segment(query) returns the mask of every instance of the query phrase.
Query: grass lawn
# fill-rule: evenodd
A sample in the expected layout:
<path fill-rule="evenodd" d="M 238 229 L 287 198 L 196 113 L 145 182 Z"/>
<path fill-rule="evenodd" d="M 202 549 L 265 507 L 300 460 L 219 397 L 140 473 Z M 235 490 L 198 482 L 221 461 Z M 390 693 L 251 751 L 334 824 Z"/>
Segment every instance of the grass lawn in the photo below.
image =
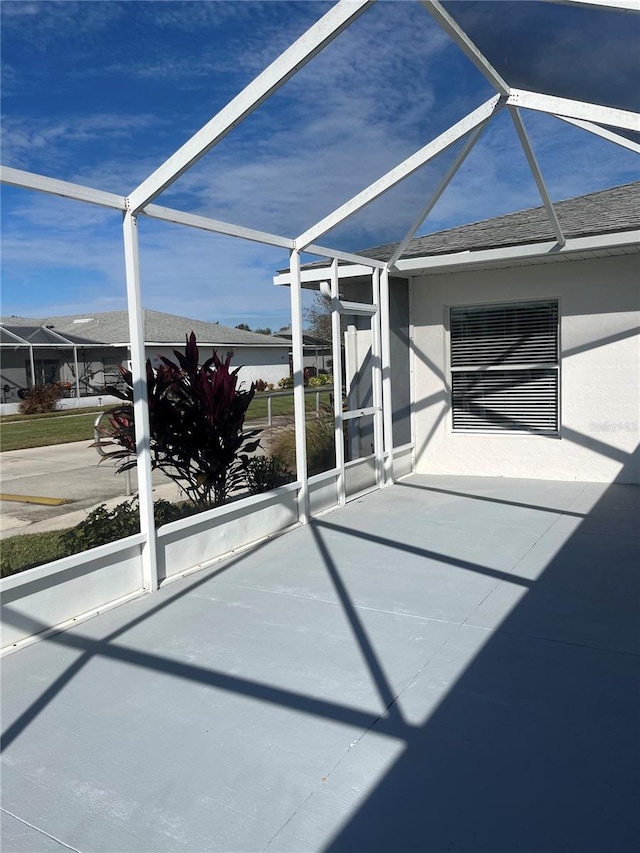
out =
<path fill-rule="evenodd" d="M 293 416 L 294 405 L 293 400 L 293 394 L 286 396 L 272 398 L 272 414 L 274 417 L 279 416 Z M 267 397 L 256 393 L 249 407 L 247 414 L 247 420 L 259 419 L 267 417 Z M 311 411 L 315 410 L 316 400 L 315 394 L 308 393 L 305 397 L 305 407 L 307 411 Z M 318 389 L 320 392 L 320 405 L 329 405 L 330 401 L 330 390 Z"/>
<path fill-rule="evenodd" d="M 0 418 L 0 451 L 5 451 L 52 445 L 84 440 L 91 441 L 93 437 L 93 426 L 97 413 L 103 410 L 94 408 L 85 410 L 80 413 L 76 410 L 68 410 L 40 415 L 11 415 Z"/>
<path fill-rule="evenodd" d="M 93 427 L 96 416 L 103 409 L 93 408 L 84 410 L 67 410 L 40 415 L 11 415 L 0 418 L 0 452 L 80 441 L 93 441 Z M 263 418 L 267 417 L 267 396 L 256 394 L 247 412 L 247 421 Z M 272 398 L 272 412 L 274 416 L 293 416 L 293 395 Z M 315 407 L 315 394 L 308 394 L 305 399 L 307 411 L 313 411 Z M 330 390 L 320 390 L 320 403 L 327 406 L 330 401 Z"/>

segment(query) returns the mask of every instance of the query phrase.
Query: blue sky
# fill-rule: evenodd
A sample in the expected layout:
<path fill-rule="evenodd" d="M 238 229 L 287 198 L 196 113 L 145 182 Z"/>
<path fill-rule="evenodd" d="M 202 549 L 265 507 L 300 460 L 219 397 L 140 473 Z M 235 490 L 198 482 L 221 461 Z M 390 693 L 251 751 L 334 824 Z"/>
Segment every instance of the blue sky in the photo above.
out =
<path fill-rule="evenodd" d="M 2 163 L 6 165 L 126 195 L 331 6 L 321 2 L 152 2 L 37 2 L 2 0 Z M 379 2 L 158 199 L 158 203 L 294 237 L 492 95 L 487 83 L 416 2 Z M 458 2 L 447 4 L 512 84 L 637 110 L 639 17 L 542 3 Z M 15 188 L 2 188 L 2 313 L 34 317 L 126 308 L 120 214 Z M 289 322 L 287 293 L 272 286 L 272 274 L 288 260 L 279 250 L 140 218 L 143 300 L 146 307 L 230 325 L 281 327 Z M 540 204 L 509 118 L 503 114 L 491 125 L 419 233 L 426 233 Z M 545 115 L 523 115 L 553 199 L 561 199 L 638 179 L 638 156 Z M 401 238 L 456 152 L 450 151 L 321 241 L 325 245 L 354 250 Z"/>

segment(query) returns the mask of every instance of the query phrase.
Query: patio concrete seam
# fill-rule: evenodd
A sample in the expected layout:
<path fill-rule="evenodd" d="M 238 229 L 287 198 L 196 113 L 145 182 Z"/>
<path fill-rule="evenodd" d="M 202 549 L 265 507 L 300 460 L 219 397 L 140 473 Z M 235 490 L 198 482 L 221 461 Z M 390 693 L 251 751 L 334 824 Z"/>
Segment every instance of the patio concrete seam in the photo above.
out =
<path fill-rule="evenodd" d="M 335 763 L 321 780 L 315 786 L 309 793 L 298 805 L 283 824 L 269 840 L 265 847 L 262 849 L 261 853 L 265 853 L 281 832 L 289 825 L 301 808 L 303 808 L 343 762 L 351 752 L 366 736 L 378 723 L 382 719 L 386 716 L 391 707 L 397 703 L 400 695 L 404 692 L 404 690 L 397 694 L 387 706 L 366 728 L 362 729 L 359 735 L 349 744 Z"/>
<path fill-rule="evenodd" d="M 278 830 L 260 853 L 265 853 L 281 832 L 289 825 L 296 815 L 311 799 L 321 787 L 347 758 L 354 748 L 358 746 L 370 732 L 374 730 L 378 723 L 387 713 L 392 705 L 398 704 L 401 698 L 418 680 L 425 669 L 450 641 L 452 637 L 447 637 L 431 654 L 407 684 L 394 698 L 385 709 L 370 725 L 363 729 L 356 739 L 350 743 L 343 753 L 326 775 L 302 801 Z M 458 625 L 453 637 L 462 626 Z"/>
<path fill-rule="evenodd" d="M 487 629 L 486 626 L 479 626 L 470 624 L 465 627 L 488 630 L 492 633 L 523 638 L 543 642 L 552 643 L 569 647 L 579 648 L 609 654 L 621 655 L 627 657 L 640 659 L 640 654 L 632 651 L 628 651 L 607 647 L 574 642 L 542 636 L 516 631 L 511 631 L 500 628 Z"/>
<path fill-rule="evenodd" d="M 74 851 L 74 853 L 83 853 L 79 849 L 67 844 L 60 839 L 20 817 L 14 813 L 2 807 L 1 806 L 0 811 L 12 817 L 16 820 L 37 832 L 45 836 L 69 850 Z"/>
<path fill-rule="evenodd" d="M 271 590 L 267 588 L 251 585 L 244 585 L 222 580 L 219 582 L 228 586 L 245 590 L 249 589 L 258 592 L 263 592 L 269 594 L 294 597 L 310 602 L 317 602 L 339 606 L 339 602 L 328 599 L 308 596 L 297 593 L 275 590 Z M 353 604 L 354 609 L 370 612 L 378 613 L 405 618 L 409 618 L 424 622 L 435 622 L 445 624 L 459 625 L 460 623 L 454 620 L 442 619 L 397 611 L 393 611 L 382 608 L 377 608 L 364 605 Z M 199 596 L 195 592 L 194 597 L 209 598 L 205 596 Z"/>
<path fill-rule="evenodd" d="M 553 526 L 559 522 L 562 517 L 562 514 L 556 516 L 546 529 L 541 533 L 525 552 L 515 562 L 510 570 L 514 576 L 517 576 L 517 568 L 531 552 L 543 539 L 549 532 Z M 510 583 L 510 581 L 506 580 L 499 580 L 494 588 L 488 592 L 486 596 L 479 602 L 467 616 L 462 624 L 463 626 L 470 625 L 469 621 L 490 596 L 498 589 L 501 584 Z M 528 592 L 530 592 L 536 582 L 533 582 Z M 583 488 L 579 494 L 582 494 Z M 575 500 L 580 496 L 578 495 Z"/>

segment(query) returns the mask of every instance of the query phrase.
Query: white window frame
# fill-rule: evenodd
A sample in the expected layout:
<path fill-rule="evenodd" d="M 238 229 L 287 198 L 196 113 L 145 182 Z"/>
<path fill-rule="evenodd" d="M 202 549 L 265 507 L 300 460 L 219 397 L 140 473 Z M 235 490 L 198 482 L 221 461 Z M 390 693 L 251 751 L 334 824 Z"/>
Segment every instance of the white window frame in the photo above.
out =
<path fill-rule="evenodd" d="M 449 431 L 455 435 L 472 435 L 477 434 L 497 436 L 526 436 L 532 438 L 559 438 L 561 430 L 561 397 L 562 381 L 561 362 L 562 358 L 561 339 L 561 301 L 559 297 L 555 296 L 512 299 L 503 299 L 475 302 L 468 301 L 444 306 L 445 342 L 445 358 L 447 387 L 446 391 L 449 404 Z M 452 366 L 452 347 L 451 324 L 452 311 L 469 308 L 492 308 L 504 306 L 530 305 L 555 303 L 556 307 L 556 337 L 557 357 L 555 363 L 544 363 L 536 364 L 523 362 L 519 364 L 497 365 L 491 367 L 481 366 Z M 556 424 L 554 429 L 541 429 L 537 430 L 500 428 L 472 428 L 454 427 L 453 374 L 457 372 L 515 370 L 535 369 L 536 368 L 556 370 Z"/>

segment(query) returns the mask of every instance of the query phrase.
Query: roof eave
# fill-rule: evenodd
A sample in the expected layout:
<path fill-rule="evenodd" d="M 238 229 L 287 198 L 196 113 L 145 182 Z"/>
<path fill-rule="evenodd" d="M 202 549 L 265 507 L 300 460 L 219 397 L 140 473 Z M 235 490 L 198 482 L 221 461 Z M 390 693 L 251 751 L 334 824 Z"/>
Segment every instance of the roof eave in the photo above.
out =
<path fill-rule="evenodd" d="M 426 255 L 400 259 L 390 271 L 392 275 L 409 276 L 422 272 L 443 271 L 452 268 L 460 269 L 477 265 L 504 264 L 515 263 L 529 259 L 533 262 L 553 259 L 561 256 L 565 259 L 572 255 L 585 252 L 606 255 L 608 250 L 629 247 L 640 248 L 640 230 L 634 229 L 618 232 L 592 235 L 567 239 L 566 244 L 561 248 L 555 240 L 507 246 L 459 251 L 446 254 Z M 301 270 L 302 287 L 311 287 L 330 278 L 331 266 Z M 369 275 L 371 270 L 363 265 L 339 265 L 340 279 Z M 289 273 L 275 275 L 273 280 L 276 285 L 290 285 Z"/>
<path fill-rule="evenodd" d="M 436 255 L 399 259 L 392 272 L 412 275 L 423 271 L 428 272 L 442 270 L 453 267 L 461 268 L 494 263 L 499 264 L 528 260 L 535 261 L 550 260 L 585 252 L 606 255 L 608 250 L 640 246 L 640 230 L 635 230 L 573 238 L 568 238 L 564 246 L 560 247 L 555 240 L 495 248 L 472 250 Z"/>

